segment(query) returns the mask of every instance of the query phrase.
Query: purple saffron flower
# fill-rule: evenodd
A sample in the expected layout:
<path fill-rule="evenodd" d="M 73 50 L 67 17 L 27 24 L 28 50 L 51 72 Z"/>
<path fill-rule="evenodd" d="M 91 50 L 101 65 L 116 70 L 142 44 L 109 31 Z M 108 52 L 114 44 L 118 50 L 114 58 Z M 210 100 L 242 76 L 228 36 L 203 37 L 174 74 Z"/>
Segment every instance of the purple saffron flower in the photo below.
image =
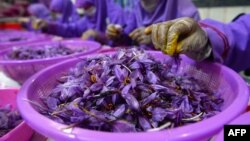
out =
<path fill-rule="evenodd" d="M 40 112 L 55 121 L 72 126 L 73 125 L 83 128 L 100 131 L 121 132 L 140 132 L 144 131 L 149 132 L 158 131 L 196 122 L 210 117 L 220 112 L 223 100 L 218 93 L 208 89 L 204 83 L 186 74 L 180 74 L 179 71 L 180 60 L 176 57 L 167 61 L 158 61 L 153 57 L 149 55 L 142 50 L 132 49 L 127 50 L 122 50 L 112 55 L 102 55 L 91 58 L 83 59 L 74 67 L 69 70 L 68 74 L 64 74 L 58 82 L 59 83 L 43 101 L 48 108 L 38 107 L 44 109 Z M 43 50 L 38 51 L 43 53 Z"/>
<path fill-rule="evenodd" d="M 112 131 L 115 132 L 136 132 L 136 129 L 134 124 L 121 120 L 117 120 L 119 121 L 114 122 L 113 126 L 111 127 L 113 127 Z"/>
<path fill-rule="evenodd" d="M 150 123 L 147 119 L 143 117 L 139 117 L 139 119 L 138 117 L 139 123 L 143 129 L 143 130 L 147 130 L 152 128 L 151 124 Z"/>

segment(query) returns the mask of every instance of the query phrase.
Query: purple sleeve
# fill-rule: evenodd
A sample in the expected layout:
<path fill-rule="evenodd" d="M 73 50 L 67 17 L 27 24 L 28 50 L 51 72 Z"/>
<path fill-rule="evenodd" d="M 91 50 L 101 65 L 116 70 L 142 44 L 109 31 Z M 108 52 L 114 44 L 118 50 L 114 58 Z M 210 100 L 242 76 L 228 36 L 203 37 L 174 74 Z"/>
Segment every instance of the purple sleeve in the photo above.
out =
<path fill-rule="evenodd" d="M 134 30 L 137 28 L 137 23 L 135 15 L 136 13 L 133 11 L 125 11 L 124 14 L 124 16 L 126 20 L 126 27 L 124 29 L 124 33 L 128 35 L 129 34 Z"/>
<path fill-rule="evenodd" d="M 106 1 L 108 6 L 107 8 L 108 12 L 108 17 L 110 21 L 110 23 L 115 24 L 119 24 L 123 26 L 125 25 L 125 20 L 123 14 L 124 16 L 124 12 L 123 8 L 115 3 L 114 0 L 108 0 Z"/>
<path fill-rule="evenodd" d="M 250 62 L 249 64 L 250 56 L 250 14 L 248 14 L 241 17 L 237 20 L 234 22 L 226 24 L 216 21 L 209 19 L 204 20 L 200 22 L 200 24 L 207 33 L 212 47 L 213 49 L 213 57 L 215 61 L 222 63 L 237 71 L 246 70 L 244 69 L 250 68 Z"/>
<path fill-rule="evenodd" d="M 87 29 L 87 22 L 85 18 L 83 18 L 75 22 L 71 23 L 63 23 L 53 22 L 49 23 L 48 27 L 46 28 L 46 32 L 50 34 L 54 34 L 55 35 L 64 37 L 68 38 L 73 37 L 81 37 L 82 33 L 86 31 Z"/>
<path fill-rule="evenodd" d="M 197 8 L 193 3 L 191 0 L 178 0 L 178 17 L 190 17 L 198 21 L 199 19 L 200 21 L 200 16 Z"/>

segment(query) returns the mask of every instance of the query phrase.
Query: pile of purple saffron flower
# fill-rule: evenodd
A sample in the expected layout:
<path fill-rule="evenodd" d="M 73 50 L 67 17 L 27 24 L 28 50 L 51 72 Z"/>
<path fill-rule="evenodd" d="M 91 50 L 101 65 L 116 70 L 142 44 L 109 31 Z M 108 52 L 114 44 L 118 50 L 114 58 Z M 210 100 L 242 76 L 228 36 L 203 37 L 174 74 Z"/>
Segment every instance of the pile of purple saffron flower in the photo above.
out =
<path fill-rule="evenodd" d="M 13 111 L 11 107 L 11 105 L 7 105 L 4 107 L 0 107 L 0 137 L 4 136 L 7 133 L 14 128 L 23 121 L 22 120 L 22 119 L 19 113 L 15 110 Z"/>
<path fill-rule="evenodd" d="M 27 40 L 27 38 L 19 37 L 6 37 L 8 38 L 4 38 L 0 39 L 0 43 L 3 42 L 15 42 L 20 41 Z"/>
<path fill-rule="evenodd" d="M 64 56 L 69 55 L 76 53 L 82 52 L 85 50 L 83 49 L 76 49 L 74 50 L 64 46 L 65 45 L 59 44 L 57 45 L 49 45 L 38 47 L 13 47 L 12 51 L 5 56 L 6 59 L 9 60 L 22 60 L 39 59 L 48 58 Z"/>
<path fill-rule="evenodd" d="M 220 112 L 223 101 L 219 94 L 209 90 L 204 83 L 199 81 L 190 76 L 184 74 L 182 75 L 176 73 L 176 61 L 170 60 L 162 62 L 156 61 L 153 57 L 141 50 L 131 49 L 127 50 L 122 50 L 112 55 L 102 55 L 95 57 L 81 60 L 74 68 L 71 68 L 67 75 L 62 76 L 58 80 L 58 84 L 47 97 L 41 97 L 46 107 L 41 108 L 40 112 L 50 118 L 57 122 L 69 125 L 71 127 L 78 127 L 101 131 L 120 132 L 125 132 L 158 131 L 197 122 L 215 115 Z"/>

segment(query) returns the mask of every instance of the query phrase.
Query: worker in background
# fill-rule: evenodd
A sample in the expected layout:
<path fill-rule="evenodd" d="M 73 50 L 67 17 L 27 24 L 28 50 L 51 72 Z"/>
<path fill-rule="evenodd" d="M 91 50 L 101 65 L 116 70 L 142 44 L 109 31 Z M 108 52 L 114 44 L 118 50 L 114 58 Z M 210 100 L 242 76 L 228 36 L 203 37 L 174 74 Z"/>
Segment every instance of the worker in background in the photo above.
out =
<path fill-rule="evenodd" d="M 135 0 L 134 3 L 135 1 L 134 7 L 131 12 L 126 12 L 124 16 L 126 20 L 126 25 L 125 27 L 117 25 L 112 24 L 108 25 L 107 31 L 106 32 L 107 36 L 115 42 L 120 42 L 121 44 L 128 43 L 129 38 L 135 45 L 140 45 L 149 48 L 153 49 L 152 44 L 151 37 L 145 34 L 144 31 L 145 27 L 146 27 L 154 23 L 157 23 L 174 19 L 181 17 L 190 17 L 196 19 L 194 20 L 199 20 L 199 14 L 196 7 L 194 5 L 191 0 L 153 0 L 155 1 L 149 0 Z"/>
<path fill-rule="evenodd" d="M 76 6 L 78 10 L 76 11 L 83 11 L 85 16 L 83 17 L 79 20 L 73 23 L 65 23 L 49 22 L 43 21 L 39 23 L 38 22 L 39 28 L 42 28 L 45 32 L 65 37 L 82 37 L 83 39 L 87 39 L 99 41 L 99 42 L 103 43 L 107 40 L 105 34 L 107 23 L 115 23 L 122 24 L 122 13 L 118 11 L 122 11 L 121 7 L 118 6 L 113 3 L 113 0 L 76 0 Z"/>
<path fill-rule="evenodd" d="M 49 10 L 45 5 L 40 3 L 35 3 L 37 4 L 32 4 L 28 7 L 28 11 L 30 15 L 30 18 L 20 18 L 19 21 L 23 23 L 23 24 L 27 30 L 34 31 L 34 26 L 32 26 L 32 21 L 37 19 L 50 20 L 51 20 L 51 15 Z"/>
<path fill-rule="evenodd" d="M 86 40 L 89 39 L 95 40 L 100 42 L 104 44 L 107 44 L 108 39 L 106 37 L 105 33 L 107 25 L 108 24 L 110 23 L 119 24 L 123 25 L 124 21 L 123 16 L 123 9 L 119 6 L 115 4 L 113 0 L 77 0 L 75 4 L 79 6 L 77 7 L 83 7 L 85 11 L 86 18 L 88 19 L 88 30 L 83 33 L 82 35 L 82 39 Z M 93 7 L 92 9 L 90 5 L 94 6 Z M 95 16 L 94 14 L 95 12 Z"/>
<path fill-rule="evenodd" d="M 52 0 L 39 0 L 39 3 L 43 4 L 48 8 L 49 8 L 51 1 Z"/>
<path fill-rule="evenodd" d="M 250 62 L 249 64 L 250 56 L 250 14 L 246 14 L 238 18 L 233 22 L 227 24 L 216 21 L 215 20 L 207 19 L 200 21 L 199 23 L 194 20 L 190 18 L 182 18 L 174 20 L 151 25 L 145 31 L 145 33 L 149 34 L 151 33 L 152 40 L 156 48 L 161 50 L 165 53 L 172 56 L 176 54 L 185 54 L 194 60 L 201 61 L 208 58 L 226 65 L 238 72 L 245 69 L 250 68 Z"/>
<path fill-rule="evenodd" d="M 37 3 L 38 4 L 33 4 L 28 7 L 28 11 L 31 17 L 36 18 L 45 19 L 49 19 L 51 18 L 49 9 L 43 4 Z"/>
<path fill-rule="evenodd" d="M 60 22 L 61 23 L 68 23 L 77 21 L 80 18 L 76 11 L 76 9 L 74 5 L 72 4 L 71 0 L 51 0 L 50 7 L 49 6 L 51 13 L 52 11 L 52 18 L 56 21 Z"/>

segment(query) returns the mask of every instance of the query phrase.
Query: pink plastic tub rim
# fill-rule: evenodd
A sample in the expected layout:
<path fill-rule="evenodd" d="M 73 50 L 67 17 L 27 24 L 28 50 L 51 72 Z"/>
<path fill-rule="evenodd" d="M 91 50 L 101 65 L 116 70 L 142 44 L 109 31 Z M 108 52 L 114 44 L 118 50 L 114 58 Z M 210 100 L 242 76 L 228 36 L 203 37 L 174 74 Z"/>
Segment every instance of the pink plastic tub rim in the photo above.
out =
<path fill-rule="evenodd" d="M 41 63 L 45 61 L 53 61 L 65 59 L 72 58 L 70 57 L 85 55 L 93 53 L 101 49 L 101 45 L 99 43 L 91 41 L 87 41 L 81 40 L 75 39 L 77 40 L 71 40 L 53 41 L 46 41 L 42 42 L 34 43 L 27 44 L 27 46 L 43 45 L 48 44 L 60 42 L 64 44 L 64 43 L 69 44 L 74 44 L 74 42 L 79 43 L 79 44 L 82 43 L 92 44 L 94 46 L 90 48 L 85 52 L 82 52 L 64 56 L 48 58 L 41 59 L 23 60 L 0 60 L 0 65 L 8 64 L 12 64 L 29 63 L 37 63 L 41 62 Z M 13 48 L 7 48 L 9 49 L 5 49 L 1 51 L 0 50 L 0 55 L 1 55 L 10 51 Z M 24 45 L 19 45 L 21 46 L 15 46 L 17 47 L 21 47 Z M 79 48 L 81 48 L 80 46 Z"/>
<path fill-rule="evenodd" d="M 246 112 L 248 113 L 245 113 L 237 118 L 231 122 L 230 121 L 229 125 L 250 125 L 250 112 Z M 215 141 L 224 141 L 224 132 L 223 129 L 218 135 L 217 137 L 216 135 Z"/>
<path fill-rule="evenodd" d="M 32 43 L 42 41 L 47 41 L 52 39 L 52 36 L 45 34 L 35 34 L 31 32 L 32 33 L 28 32 L 20 32 L 14 33 L 12 34 L 23 34 L 26 38 L 30 33 L 30 36 L 33 36 L 27 40 L 16 41 L 14 42 L 4 42 L 0 43 L 0 50 L 1 50 L 15 46 L 24 45 L 30 43 Z"/>
<path fill-rule="evenodd" d="M 237 124 L 235 125 L 250 125 L 250 111 L 248 112 L 247 112 L 241 115 L 235 119 L 231 122 L 230 121 L 229 125 Z M 215 141 L 224 141 L 224 131 L 222 131 L 224 130 L 220 131 L 220 133 L 215 137 Z M 248 88 L 250 92 L 250 86 L 248 83 Z"/>
<path fill-rule="evenodd" d="M 65 125 L 55 122 L 40 114 L 34 109 L 30 103 L 23 100 L 28 98 L 28 93 L 31 86 L 32 88 L 32 83 L 37 79 L 43 76 L 44 77 L 47 71 L 54 70 L 61 66 L 66 65 L 65 66 L 74 64 L 79 60 L 75 58 L 49 67 L 41 71 L 29 79 L 22 87 L 18 96 L 18 107 L 23 117 L 27 123 L 34 129 L 40 133 L 48 137 L 52 138 L 56 140 L 68 140 L 97 141 L 139 141 L 137 140 L 146 141 L 152 141 L 150 140 L 159 141 L 194 141 L 206 139 L 211 137 L 217 133 L 222 129 L 224 124 L 228 123 L 243 112 L 247 105 L 249 93 L 246 85 L 242 78 L 236 73 L 232 70 L 226 67 L 215 63 L 212 65 L 223 68 L 224 72 L 234 78 L 236 84 L 238 84 L 239 89 L 238 94 L 232 103 L 221 113 L 204 121 L 186 126 L 181 127 L 163 131 L 157 132 L 125 133 L 114 133 L 94 131 L 86 129 L 78 128 L 71 129 L 67 129 L 67 125 Z M 153 53 L 154 56 L 162 56 L 161 52 L 150 51 L 149 54 Z M 186 62 L 194 63 L 195 62 L 182 55 L 182 59 L 185 59 L 185 63 Z M 39 123 L 46 123 L 45 125 L 37 124 L 34 119 L 39 119 Z"/>
<path fill-rule="evenodd" d="M 17 140 L 27 141 L 29 140 L 33 133 L 33 130 L 23 121 L 17 126 L 6 134 L 0 138 L 0 141 L 19 141 Z M 8 89 L 0 89 L 0 95 L 9 95 L 7 96 L 0 96 L 1 97 L 0 106 L 7 105 L 5 104 L 10 104 L 14 107 L 12 108 L 16 108 L 16 96 L 18 92 L 18 89 L 6 88 Z M 21 133 L 23 134 L 20 134 Z"/>

